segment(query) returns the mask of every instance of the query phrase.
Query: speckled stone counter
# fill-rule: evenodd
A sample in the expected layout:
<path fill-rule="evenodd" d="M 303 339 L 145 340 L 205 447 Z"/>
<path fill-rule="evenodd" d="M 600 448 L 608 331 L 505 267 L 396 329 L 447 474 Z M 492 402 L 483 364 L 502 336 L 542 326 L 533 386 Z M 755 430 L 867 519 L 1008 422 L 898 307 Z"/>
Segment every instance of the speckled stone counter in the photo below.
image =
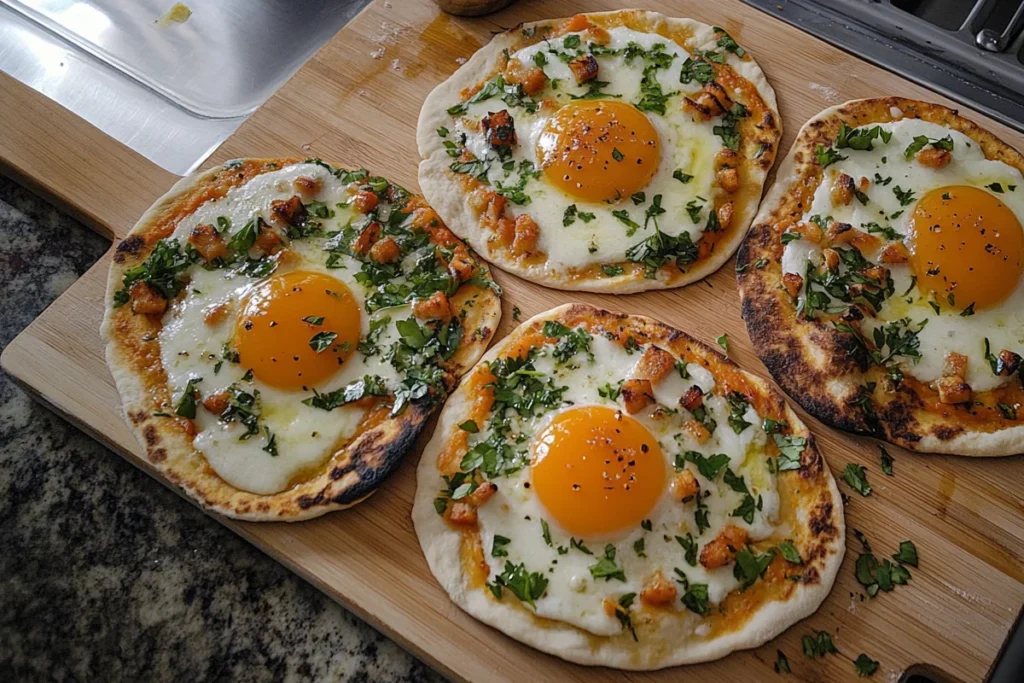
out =
<path fill-rule="evenodd" d="M 441 681 L 440 677 L 383 636 L 140 471 L 30 399 L 5 376 L 0 373 L 0 681 L 295 681 L 309 679 L 339 681 Z M 5 345 L 105 252 L 109 243 L 11 182 L 0 178 L 0 348 Z"/>

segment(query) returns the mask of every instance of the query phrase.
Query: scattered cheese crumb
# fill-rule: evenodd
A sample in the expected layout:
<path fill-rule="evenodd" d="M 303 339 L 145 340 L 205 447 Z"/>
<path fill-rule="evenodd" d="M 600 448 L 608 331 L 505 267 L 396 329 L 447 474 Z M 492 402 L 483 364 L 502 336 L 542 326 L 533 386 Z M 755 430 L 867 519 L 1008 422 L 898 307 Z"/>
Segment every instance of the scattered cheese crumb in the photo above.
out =
<path fill-rule="evenodd" d="M 897 119 L 902 118 L 903 114 L 902 110 L 895 106 L 890 108 L 890 114 L 893 118 Z"/>
<path fill-rule="evenodd" d="M 838 91 L 831 87 L 814 82 L 810 82 L 809 87 L 811 90 L 820 94 L 825 101 L 831 104 L 837 104 L 842 102 L 842 98 L 838 92 Z"/>
<path fill-rule="evenodd" d="M 395 71 L 401 71 L 402 67 L 399 61 L 399 59 L 395 58 L 397 59 L 393 59 L 390 65 L 391 69 Z"/>
<path fill-rule="evenodd" d="M 372 58 L 377 60 L 382 59 L 387 49 L 383 46 L 381 46 L 376 49 L 369 54 Z"/>
<path fill-rule="evenodd" d="M 467 58 L 463 57 L 456 57 L 455 59 L 456 63 L 460 64 L 461 65 L 466 63 L 467 62 Z"/>

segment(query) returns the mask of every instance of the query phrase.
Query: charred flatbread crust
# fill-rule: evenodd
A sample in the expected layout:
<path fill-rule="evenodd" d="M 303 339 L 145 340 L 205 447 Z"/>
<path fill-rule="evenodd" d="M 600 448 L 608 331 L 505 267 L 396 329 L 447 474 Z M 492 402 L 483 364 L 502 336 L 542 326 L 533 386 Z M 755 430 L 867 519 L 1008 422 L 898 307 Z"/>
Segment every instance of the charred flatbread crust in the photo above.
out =
<path fill-rule="evenodd" d="M 433 574 L 458 606 L 479 620 L 532 647 L 576 663 L 634 670 L 649 670 L 718 659 L 736 650 L 759 646 L 815 611 L 832 587 L 845 552 L 845 526 L 843 506 L 837 487 L 813 437 L 781 395 L 766 382 L 738 368 L 732 361 L 680 331 L 651 318 L 618 314 L 583 304 L 566 304 L 528 319 L 492 349 L 465 377 L 442 411 L 436 429 L 419 462 L 413 514 L 417 535 Z M 495 359 L 524 354 L 541 335 L 544 322 L 551 319 L 570 327 L 585 325 L 592 334 L 611 332 L 622 345 L 630 336 L 640 344 L 654 344 L 678 358 L 705 366 L 716 378 L 715 392 L 743 391 L 759 414 L 788 422 L 790 434 L 808 439 L 797 470 L 780 472 L 777 479 L 782 505 L 779 521 L 790 524 L 793 543 L 805 560 L 803 566 L 787 568 L 780 555 L 773 561 L 762 579 L 742 593 L 733 591 L 702 623 L 708 631 L 702 636 L 674 631 L 675 620 L 695 616 L 687 611 L 684 618 L 656 609 L 630 612 L 639 639 L 635 642 L 627 630 L 614 636 L 598 636 L 563 622 L 538 617 L 511 595 L 497 600 L 485 584 L 489 581 L 478 529 L 456 529 L 434 508 L 434 499 L 443 485 L 442 474 L 452 474 L 467 449 L 465 433 L 457 426 L 468 418 L 482 419 L 481 406 L 489 411 L 488 392 L 483 386 L 491 376 L 485 364 Z"/>
<path fill-rule="evenodd" d="M 912 450 L 973 456 L 1002 456 L 1020 453 L 1024 447 L 1024 423 L 1004 417 L 997 404 L 1017 405 L 1024 402 L 1024 387 L 1014 380 L 993 391 L 975 392 L 970 406 L 942 404 L 935 389 L 908 376 L 897 390 L 886 391 L 883 368 L 858 364 L 848 352 L 850 337 L 820 320 L 802 320 L 781 281 L 782 233 L 803 215 L 823 174 L 815 156 L 816 145 L 832 145 L 842 121 L 852 128 L 914 117 L 951 128 L 971 138 L 988 159 L 997 160 L 1024 172 L 1024 156 L 1001 140 L 948 107 L 896 97 L 852 101 L 822 111 L 804 125 L 778 171 L 777 177 L 736 257 L 743 318 L 756 351 L 778 384 L 808 412 L 829 425 L 856 433 L 875 436 Z M 874 381 L 875 391 L 867 390 Z"/>
<path fill-rule="evenodd" d="M 127 237 L 118 245 L 108 278 L 101 334 L 106 343 L 106 358 L 122 399 L 126 419 L 144 449 L 148 465 L 204 507 L 229 517 L 253 521 L 299 521 L 355 505 L 373 493 L 400 463 L 405 454 L 412 449 L 432 410 L 421 403 L 413 403 L 397 417 L 389 417 L 391 397 L 378 398 L 354 434 L 313 476 L 284 491 L 268 495 L 242 491 L 223 480 L 192 445 L 190 419 L 153 415 L 171 403 L 157 337 L 162 325 L 159 317 L 133 314 L 129 306 L 113 307 L 113 294 L 120 288 L 125 271 L 143 261 L 158 241 L 172 234 L 178 222 L 207 202 L 224 196 L 229 189 L 243 185 L 256 176 L 302 162 L 296 158 L 235 160 L 229 164 L 183 178 L 142 216 Z M 500 318 L 500 300 L 491 290 L 466 283 L 453 298 L 453 303 L 475 297 L 475 304 L 466 308 L 463 341 L 447 367 L 449 387 L 484 353 Z M 431 211 L 416 195 L 406 200 L 422 211 Z M 477 262 L 482 274 L 488 274 L 485 265 Z"/>
<path fill-rule="evenodd" d="M 524 24 L 496 35 L 463 66 L 429 94 L 422 107 L 417 128 L 417 142 L 422 161 L 419 168 L 419 183 L 425 195 L 451 229 L 493 265 L 545 286 L 566 290 L 625 293 L 684 286 L 716 271 L 734 253 L 756 211 L 767 174 L 774 163 L 783 129 L 774 92 L 761 69 L 748 52 L 741 58 L 716 46 L 721 36 L 713 27 L 691 19 L 670 18 L 656 12 L 641 10 L 620 10 Z M 449 167 L 452 161 L 437 134 L 437 129 L 451 124 L 446 108 L 467 98 L 504 67 L 505 51 L 512 53 L 531 44 L 575 30 L 573 22 L 583 21 L 604 29 L 623 26 L 642 32 L 655 33 L 681 44 L 690 54 L 697 50 L 717 50 L 722 53 L 723 64 L 714 63 L 716 78 L 736 101 L 746 105 L 752 114 L 738 125 L 742 136 L 738 158 L 728 162 L 739 170 L 740 189 L 731 196 L 720 189 L 712 200 L 716 208 L 731 198 L 735 208 L 729 228 L 701 235 L 698 260 L 680 269 L 671 262 L 659 269 L 657 278 L 647 279 L 643 265 L 624 260 L 614 264 L 597 264 L 565 270 L 545 270 L 547 255 L 537 252 L 516 257 L 511 243 L 500 236 L 501 230 L 492 224 L 488 206 L 496 192 L 470 176 L 455 174 Z M 603 272 L 603 266 L 621 266 L 623 273 L 612 277 Z M 506 206 L 501 214 L 510 221 L 512 215 Z"/>

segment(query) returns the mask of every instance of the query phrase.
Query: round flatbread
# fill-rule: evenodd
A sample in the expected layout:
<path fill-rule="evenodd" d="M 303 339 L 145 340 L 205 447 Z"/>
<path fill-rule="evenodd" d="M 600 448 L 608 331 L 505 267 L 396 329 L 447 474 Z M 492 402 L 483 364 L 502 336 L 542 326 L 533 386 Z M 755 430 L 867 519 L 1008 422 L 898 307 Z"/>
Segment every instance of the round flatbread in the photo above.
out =
<path fill-rule="evenodd" d="M 499 34 L 425 99 L 416 131 L 420 155 L 419 182 L 426 198 L 451 228 L 491 263 L 539 284 L 562 289 L 622 293 L 681 286 L 705 277 L 721 266 L 738 246 L 759 202 L 765 178 L 774 161 L 782 128 L 774 93 L 753 57 L 722 29 L 688 19 L 676 19 L 643 10 L 622 10 L 526 24 Z"/>
<path fill-rule="evenodd" d="M 483 622 L 535 648 L 577 663 L 643 670 L 716 659 L 738 649 L 756 647 L 814 611 L 830 591 L 845 550 L 843 506 L 834 481 L 809 432 L 777 392 L 712 349 L 677 330 L 649 318 L 617 314 L 581 304 L 567 304 L 527 320 L 486 354 L 450 397 L 418 467 L 413 522 L 431 571 L 458 606 Z"/>
<path fill-rule="evenodd" d="M 757 353 L 781 387 L 815 417 L 841 429 L 876 436 L 909 449 L 976 456 L 999 456 L 1020 453 L 1024 442 L 1024 385 L 1020 373 L 1020 354 L 1024 352 L 1024 285 L 1022 281 L 1024 201 L 1024 157 L 991 133 L 943 106 L 895 97 L 852 101 L 823 111 L 803 126 L 736 259 L 743 317 Z"/>
<path fill-rule="evenodd" d="M 421 198 L 366 171 L 334 167 L 314 159 L 241 159 L 182 179 L 143 216 L 117 248 L 109 274 L 102 331 L 108 364 L 121 396 L 127 420 L 143 447 L 148 464 L 204 507 L 230 517 L 256 521 L 299 521 L 356 504 L 376 490 L 413 446 L 428 417 L 486 348 L 500 318 L 499 295 L 486 267 L 449 231 Z"/>

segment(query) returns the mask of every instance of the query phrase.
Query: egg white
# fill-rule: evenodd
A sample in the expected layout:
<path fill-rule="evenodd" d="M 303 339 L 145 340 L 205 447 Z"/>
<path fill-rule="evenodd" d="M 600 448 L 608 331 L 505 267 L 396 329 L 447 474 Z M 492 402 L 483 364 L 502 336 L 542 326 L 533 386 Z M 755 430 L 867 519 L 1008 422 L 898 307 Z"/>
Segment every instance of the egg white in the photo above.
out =
<path fill-rule="evenodd" d="M 278 454 L 274 457 L 264 450 L 268 441 L 263 433 L 241 441 L 247 429 L 237 422 L 223 422 L 202 408 L 196 411 L 194 444 L 218 475 L 234 487 L 265 495 L 285 490 L 299 473 L 326 460 L 356 429 L 366 410 L 357 404 L 341 406 L 328 413 L 301 403 L 314 389 L 327 393 L 368 375 L 379 375 L 391 389 L 399 382 L 397 371 L 379 355 L 364 358 L 357 350 L 327 382 L 296 391 L 277 389 L 253 378 L 251 382 L 241 381 L 248 368 L 223 360 L 223 351 L 230 343 L 240 303 L 255 285 L 266 280 L 249 277 L 229 269 L 207 270 L 197 265 L 188 270 L 191 280 L 182 299 L 165 313 L 159 339 L 161 358 L 174 402 L 181 397 L 189 379 L 203 378 L 197 386 L 204 397 L 237 381 L 248 393 L 259 390 L 261 409 L 259 424 L 275 436 Z M 184 244 L 193 228 L 200 224 L 216 224 L 219 216 L 232 220 L 232 234 L 256 214 L 270 222 L 270 202 L 295 195 L 293 180 L 301 175 L 322 181 L 322 189 L 314 199 L 324 202 L 336 212 L 333 218 L 321 219 L 326 233 L 343 227 L 358 214 L 340 205 L 349 198 L 342 183 L 323 167 L 312 164 L 299 164 L 258 176 L 242 186 L 230 189 L 224 198 L 206 203 L 178 224 L 172 236 Z M 385 327 L 378 341 L 386 349 L 398 336 L 394 321 L 411 317 L 410 306 L 383 309 L 370 316 L 365 312 L 365 288 L 355 280 L 361 264 L 343 255 L 340 268 L 327 268 L 323 237 L 293 240 L 288 248 L 299 257 L 276 271 L 273 275 L 295 270 L 323 273 L 345 284 L 356 299 L 361 313 L 361 339 L 369 332 L 371 320 L 390 317 L 393 322 Z M 215 326 L 206 323 L 203 316 L 210 307 L 226 304 L 231 313 Z"/>
<path fill-rule="evenodd" d="M 540 229 L 538 248 L 547 254 L 547 269 L 554 271 L 624 261 L 626 249 L 654 233 L 653 221 L 645 226 L 645 209 L 656 195 L 662 195 L 661 207 L 667 212 L 657 218 L 660 231 L 675 236 L 687 231 L 695 243 L 700 237 L 711 207 L 715 155 L 724 148 L 721 139 L 712 132 L 717 121 L 695 122 L 679 108 L 680 95 L 670 98 L 664 116 L 649 112 L 644 114 L 657 130 L 661 157 L 658 169 L 645 188 L 646 202 L 636 207 L 628 198 L 613 205 L 576 199 L 548 183 L 543 175 L 528 182 L 526 190 L 532 201 L 522 207 L 509 202 L 507 209 L 513 216 L 528 212 Z M 679 76 L 683 63 L 690 54 L 676 42 L 661 36 L 618 27 L 609 30 L 611 49 L 621 49 L 633 41 L 648 50 L 658 43 L 666 46 L 666 52 L 677 56 L 669 67 L 656 73 L 664 94 L 676 92 L 686 96 L 700 89 L 701 83 L 680 84 Z M 602 91 L 621 96 L 620 102 L 638 102 L 644 60 L 636 58 L 630 66 L 621 55 L 599 57 L 600 69 L 598 79 L 609 83 Z M 541 168 L 536 143 L 552 114 L 539 110 L 532 114 L 517 108 L 514 113 L 518 144 L 513 148 L 511 158 L 517 165 L 524 159 Z M 567 64 L 550 55 L 543 69 L 550 80 L 558 80 L 558 90 L 545 90 L 545 95 L 553 95 L 562 106 L 571 102 L 571 96 L 587 92 L 587 87 L 578 85 Z M 458 120 L 453 131 L 466 135 L 466 147 L 479 159 L 493 156 L 483 132 Z M 539 42 L 510 55 L 528 66 L 533 65 L 534 55 L 551 47 L 561 50 L 561 42 L 567 36 L 578 35 L 585 45 L 588 38 L 583 34 L 568 34 L 551 42 Z M 491 100 L 469 105 L 466 118 L 476 122 L 492 111 L 505 107 L 502 103 Z M 578 220 L 569 226 L 562 225 L 566 208 L 575 203 L 579 212 L 595 213 L 596 218 L 588 223 Z M 506 174 L 499 163 L 494 163 L 488 174 L 489 183 L 515 184 L 518 173 Z M 642 226 L 633 236 L 626 238 L 626 226 L 611 214 L 612 210 L 627 209 L 632 220 Z M 700 196 L 705 206 L 697 223 L 692 222 L 685 206 Z M 686 185 L 671 176 L 677 168 L 694 177 Z"/>
<path fill-rule="evenodd" d="M 856 229 L 869 222 L 890 225 L 902 235 L 907 235 L 915 203 L 901 206 L 893 189 L 913 190 L 915 202 L 932 189 L 949 185 L 966 185 L 984 189 L 992 183 L 999 183 L 1005 191 L 997 197 L 1024 223 L 1024 179 L 1018 170 L 1000 161 L 987 159 L 976 143 L 962 133 L 940 125 L 916 119 L 905 119 L 880 126 L 893 134 L 889 144 L 876 138 L 873 151 L 845 149 L 838 151 L 848 158 L 829 166 L 825 171 L 804 220 L 816 215 L 851 224 Z M 995 307 L 975 311 L 974 315 L 960 316 L 961 309 L 970 302 L 962 302 L 957 310 L 944 307 L 938 316 L 912 282 L 914 274 L 909 263 L 887 265 L 894 283 L 895 294 L 885 301 L 877 317 L 866 319 L 861 328 L 869 337 L 874 328 L 908 316 L 915 323 L 928 320 L 919 334 L 921 360 L 897 357 L 901 370 L 925 383 L 936 381 L 943 376 L 944 355 L 952 351 L 969 357 L 966 382 L 976 391 L 990 390 L 1004 384 L 1009 378 L 994 375 L 984 357 L 984 339 L 988 337 L 993 353 L 1003 349 L 1020 349 L 1024 344 L 1024 277 L 1007 298 Z M 937 139 L 952 135 L 954 143 L 951 162 L 943 169 L 932 169 L 904 156 L 904 151 L 917 135 Z M 855 200 L 845 206 L 833 206 L 830 194 L 833 179 L 842 172 L 857 180 L 865 176 L 873 183 L 866 193 L 869 199 L 867 205 Z M 807 260 L 821 264 L 821 248 L 804 240 L 796 240 L 786 245 L 782 259 L 782 272 L 804 276 Z M 883 187 L 874 182 L 875 173 L 893 180 Z M 866 259 L 877 262 L 877 253 L 864 253 Z"/>
<path fill-rule="evenodd" d="M 493 577 L 503 572 L 506 561 L 525 564 L 529 571 L 542 571 L 549 580 L 546 593 L 535 602 L 537 615 L 559 620 L 599 635 L 614 635 L 623 628 L 616 617 L 607 615 L 602 605 L 605 597 L 615 600 L 627 593 L 640 593 L 644 580 L 658 568 L 669 581 L 675 578 L 674 567 L 684 570 L 690 582 L 707 584 L 711 603 L 718 603 L 738 585 L 731 565 L 713 570 L 687 564 L 676 535 L 692 534 L 702 548 L 727 522 L 747 530 L 752 541 L 767 538 L 777 531 L 780 504 L 775 479 L 765 465 L 766 434 L 760 429 L 761 419 L 751 407 L 744 417 L 751 425 L 738 435 L 726 424 L 730 409 L 724 398 L 711 395 L 704 402 L 718 426 L 709 442 L 699 446 L 681 427 L 685 413 L 665 419 L 653 419 L 651 410 L 633 414 L 657 439 L 665 456 L 670 478 L 675 454 L 690 450 L 705 454 L 724 453 L 729 456 L 729 468 L 745 477 L 753 497 L 762 496 L 762 509 L 755 513 L 753 525 L 731 515 L 744 497 L 721 482 L 708 482 L 690 462 L 685 465 L 699 480 L 703 491 L 713 492 L 706 500 L 711 527 L 699 535 L 694 520 L 694 502 L 682 503 L 673 499 L 667 487 L 650 514 L 651 532 L 638 527 L 616 535 L 581 539 L 594 556 L 570 547 L 570 536 L 544 508 L 529 485 L 530 467 L 496 480 L 499 489 L 493 498 L 477 510 L 484 555 Z M 622 346 L 596 334 L 592 342 L 593 362 L 580 353 L 560 368 L 547 350 L 533 363 L 538 370 L 552 377 L 557 386 L 567 386 L 563 408 L 515 423 L 514 430 L 532 439 L 559 413 L 575 407 L 590 405 L 622 406 L 598 395 L 598 387 L 631 377 L 642 352 L 628 353 Z M 690 379 L 683 379 L 675 370 L 654 389 L 659 404 L 677 408 L 680 396 L 694 383 L 709 393 L 715 386 L 714 376 L 700 365 L 687 364 Z M 616 560 L 623 568 L 627 581 L 594 579 L 588 568 L 601 557 L 608 542 L 616 547 Z M 491 557 L 494 535 L 510 538 L 507 557 Z M 541 519 L 549 524 L 552 543 L 549 547 L 542 535 Z M 645 538 L 645 558 L 634 552 L 634 541 Z M 486 429 L 470 440 L 471 444 L 486 438 Z M 687 609 L 678 602 L 672 609 L 683 612 Z M 569 548 L 567 554 L 558 554 L 558 547 Z M 692 613 L 694 626 L 701 619 Z"/>

